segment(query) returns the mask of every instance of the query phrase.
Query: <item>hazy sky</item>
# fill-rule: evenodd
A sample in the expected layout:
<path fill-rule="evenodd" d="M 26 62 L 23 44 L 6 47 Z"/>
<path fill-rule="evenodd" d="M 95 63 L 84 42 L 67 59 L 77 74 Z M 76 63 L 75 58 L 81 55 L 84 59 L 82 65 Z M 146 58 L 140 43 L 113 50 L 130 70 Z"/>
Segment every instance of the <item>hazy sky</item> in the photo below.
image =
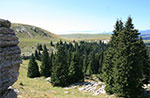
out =
<path fill-rule="evenodd" d="M 11 21 L 11 22 L 28 24 L 40 27 L 50 31 L 56 34 L 73 33 L 94 33 L 107 32 L 111 32 L 113 29 L 115 22 L 117 19 L 121 19 L 125 22 L 128 16 L 132 16 L 133 20 L 133 24 L 134 23 L 136 28 L 141 30 L 150 29 L 150 0 L 0 0 L 0 18 L 7 19 Z"/>

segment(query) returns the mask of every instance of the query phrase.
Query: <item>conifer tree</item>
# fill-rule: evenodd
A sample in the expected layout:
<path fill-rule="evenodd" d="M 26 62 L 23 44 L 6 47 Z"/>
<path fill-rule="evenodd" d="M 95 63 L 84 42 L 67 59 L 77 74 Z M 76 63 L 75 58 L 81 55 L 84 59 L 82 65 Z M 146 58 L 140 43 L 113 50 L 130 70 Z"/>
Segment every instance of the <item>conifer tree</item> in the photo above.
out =
<path fill-rule="evenodd" d="M 89 58 L 89 62 L 87 68 L 86 74 L 88 75 L 95 74 L 97 69 L 99 68 L 97 68 L 98 66 L 96 63 L 96 61 L 94 53 L 92 53 L 94 52 L 90 53 Z"/>
<path fill-rule="evenodd" d="M 33 54 L 32 55 L 30 58 L 29 65 L 28 63 L 28 68 L 27 77 L 32 78 L 41 76 L 40 75 L 40 74 L 37 62 L 36 63 L 35 58 Z"/>
<path fill-rule="evenodd" d="M 38 54 L 40 58 L 41 56 L 41 52 L 39 50 Z"/>
<path fill-rule="evenodd" d="M 51 66 L 50 70 L 49 68 L 50 74 L 52 71 L 52 67 L 54 64 L 54 56 L 53 52 L 52 52 L 49 59 L 49 63 Z"/>
<path fill-rule="evenodd" d="M 46 45 L 44 45 L 44 49 L 42 54 L 41 63 L 42 63 L 41 66 L 41 75 L 47 77 L 51 75 L 51 71 L 50 73 L 51 67 L 51 63 L 49 61 L 49 55 L 48 51 L 46 47 Z"/>
<path fill-rule="evenodd" d="M 36 60 L 40 60 L 40 57 L 37 50 L 35 50 L 35 58 Z"/>
<path fill-rule="evenodd" d="M 143 95 L 143 90 L 142 86 L 143 86 L 144 70 L 145 63 L 143 62 L 147 62 L 147 60 L 145 61 L 143 57 L 144 56 L 146 56 L 145 52 L 142 48 L 146 47 L 144 45 L 143 47 L 142 40 L 138 38 L 139 33 L 138 32 L 134 27 L 132 23 L 132 19 L 129 17 L 124 27 L 123 28 L 122 22 L 116 24 L 116 29 L 115 27 L 114 33 L 110 42 L 110 46 L 107 51 L 105 55 L 106 55 L 104 62 L 103 69 L 103 79 L 106 84 L 106 88 L 105 88 L 108 93 L 114 93 L 118 96 L 124 98 L 141 98 L 142 93 Z"/>
<path fill-rule="evenodd" d="M 69 78 L 70 76 L 69 80 L 71 80 L 68 82 L 73 83 L 79 82 L 84 80 L 84 75 L 82 71 L 82 68 L 79 57 L 79 52 L 77 51 L 72 54 L 71 62 L 69 68 Z"/>
<path fill-rule="evenodd" d="M 112 58 L 114 58 L 114 54 L 118 53 L 117 52 L 117 48 L 116 50 L 117 44 L 118 44 L 117 39 L 119 32 L 121 32 L 123 28 L 123 24 L 122 21 L 118 21 L 118 19 L 115 25 L 115 30 L 113 31 L 114 33 L 112 35 L 110 42 L 108 44 L 109 47 L 104 54 L 105 55 L 104 58 L 104 62 L 102 68 L 102 74 L 103 72 L 102 76 L 103 80 L 106 84 L 106 85 L 105 89 L 108 94 L 112 94 L 114 93 L 113 88 L 114 88 L 113 85 L 114 81 L 113 80 L 113 63 Z"/>
<path fill-rule="evenodd" d="M 83 73 L 86 74 L 88 63 L 88 58 L 86 57 L 88 57 L 86 53 L 83 61 Z"/>
<path fill-rule="evenodd" d="M 53 41 L 50 41 L 50 45 L 53 46 L 54 46 Z"/>
<path fill-rule="evenodd" d="M 43 45 L 39 44 L 38 43 L 37 48 L 40 52 L 41 51 L 43 50 L 42 47 L 42 46 Z"/>
<path fill-rule="evenodd" d="M 68 85 L 68 80 L 69 76 L 68 75 L 69 69 L 66 56 L 67 56 L 65 52 L 65 50 L 63 46 L 61 45 L 59 45 L 55 60 L 54 65 L 52 69 L 51 82 L 53 86 L 58 86 L 63 87 Z"/>

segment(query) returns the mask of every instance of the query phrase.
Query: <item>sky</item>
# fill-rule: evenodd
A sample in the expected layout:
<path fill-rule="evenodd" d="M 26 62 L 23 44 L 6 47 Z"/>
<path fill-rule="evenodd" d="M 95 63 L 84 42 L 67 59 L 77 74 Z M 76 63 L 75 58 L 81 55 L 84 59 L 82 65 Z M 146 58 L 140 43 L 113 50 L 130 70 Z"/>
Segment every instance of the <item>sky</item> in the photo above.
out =
<path fill-rule="evenodd" d="M 150 29 L 150 0 L 0 0 L 0 18 L 9 20 L 13 23 L 20 23 L 32 25 L 39 27 L 40 27 L 49 31 L 56 34 L 65 34 L 80 33 L 91 34 L 109 32 L 113 31 L 114 27 L 114 25 L 117 19 L 121 19 L 124 23 L 130 15 L 133 19 L 133 22 L 136 29 L 143 30 L 145 30 Z"/>

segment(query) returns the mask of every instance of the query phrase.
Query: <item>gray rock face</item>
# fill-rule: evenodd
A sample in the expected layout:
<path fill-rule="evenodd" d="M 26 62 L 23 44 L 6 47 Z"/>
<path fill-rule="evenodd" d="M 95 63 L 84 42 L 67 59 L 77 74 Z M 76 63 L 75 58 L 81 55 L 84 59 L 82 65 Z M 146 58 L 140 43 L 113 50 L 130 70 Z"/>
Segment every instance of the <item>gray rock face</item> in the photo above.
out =
<path fill-rule="evenodd" d="M 19 74 L 18 70 L 19 71 L 20 64 L 22 61 L 20 56 L 21 52 L 18 46 L 17 46 L 19 42 L 17 36 L 16 38 L 15 33 L 14 31 L 10 29 L 11 24 L 8 20 L 4 20 L 0 19 L 0 98 L 16 98 L 17 96 L 15 92 L 14 93 L 13 89 L 8 89 L 9 87 L 10 86 L 14 84 L 17 80 Z"/>
<path fill-rule="evenodd" d="M 11 24 L 8 20 L 6 20 L 0 19 L 0 27 L 3 27 L 10 28 Z"/>

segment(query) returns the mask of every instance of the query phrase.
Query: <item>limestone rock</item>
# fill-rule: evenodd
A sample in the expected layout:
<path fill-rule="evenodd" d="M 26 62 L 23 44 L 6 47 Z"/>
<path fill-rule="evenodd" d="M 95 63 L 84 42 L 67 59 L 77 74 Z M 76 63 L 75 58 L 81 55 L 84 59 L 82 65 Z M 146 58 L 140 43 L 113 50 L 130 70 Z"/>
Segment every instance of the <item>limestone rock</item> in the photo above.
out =
<path fill-rule="evenodd" d="M 17 96 L 16 92 L 12 89 L 8 89 L 0 98 L 17 98 Z"/>
<path fill-rule="evenodd" d="M 16 36 L 14 31 L 10 29 L 11 24 L 8 20 L 4 20 L 0 19 L 0 98 L 17 98 L 17 96 L 13 89 L 9 89 L 9 86 L 13 85 L 17 80 L 19 73 L 19 69 L 21 61 L 22 62 L 20 54 L 21 54 L 21 51 L 19 47 L 18 46 L 18 42 L 19 44 L 18 38 Z"/>
<path fill-rule="evenodd" d="M 8 20 L 6 20 L 0 19 L 0 27 L 3 27 L 10 28 L 11 24 Z"/>

